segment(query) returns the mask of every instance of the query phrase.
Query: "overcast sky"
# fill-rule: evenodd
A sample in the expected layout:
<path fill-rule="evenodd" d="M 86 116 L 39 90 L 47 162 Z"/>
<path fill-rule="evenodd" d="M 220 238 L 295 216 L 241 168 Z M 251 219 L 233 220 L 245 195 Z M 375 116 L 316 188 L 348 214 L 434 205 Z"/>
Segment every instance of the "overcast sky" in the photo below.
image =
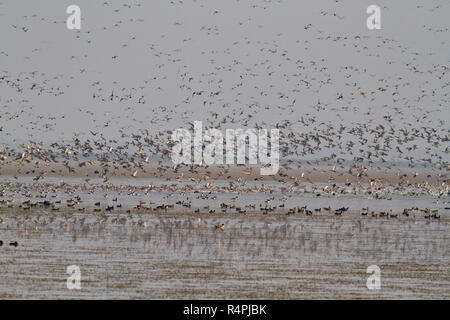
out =
<path fill-rule="evenodd" d="M 449 23 L 450 19 L 450 1 L 298 1 L 294 0 L 272 1 L 166 1 L 56 1 L 0 0 L 0 124 L 2 128 L 0 143 L 13 145 L 30 139 L 36 141 L 61 141 L 69 139 L 75 134 L 87 138 L 90 130 L 101 133 L 107 138 L 117 138 L 119 129 L 132 134 L 144 129 L 154 132 L 176 129 L 196 120 L 211 121 L 216 125 L 224 118 L 221 129 L 260 126 L 270 129 L 289 120 L 293 132 L 309 132 L 319 123 L 354 126 L 360 123 L 390 125 L 397 129 L 421 125 L 448 131 L 449 77 L 443 66 L 450 67 Z M 66 29 L 67 5 L 80 5 L 82 19 L 80 31 Z M 381 30 L 368 30 L 366 7 L 374 3 L 381 7 Z M 298 120 L 315 116 L 315 125 L 306 127 Z M 385 116 L 393 117 L 386 123 Z"/>

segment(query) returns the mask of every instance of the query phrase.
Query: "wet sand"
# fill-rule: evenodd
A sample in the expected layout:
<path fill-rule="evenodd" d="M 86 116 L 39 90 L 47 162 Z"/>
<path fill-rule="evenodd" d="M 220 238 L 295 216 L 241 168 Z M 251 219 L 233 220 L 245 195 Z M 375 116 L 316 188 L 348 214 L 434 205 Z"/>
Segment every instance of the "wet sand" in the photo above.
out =
<path fill-rule="evenodd" d="M 338 183 L 349 182 L 360 182 L 365 183 L 377 180 L 381 182 L 394 184 L 403 183 L 421 184 L 425 182 L 430 185 L 440 185 L 444 183 L 448 186 L 448 172 L 447 168 L 422 167 L 412 168 L 405 166 L 352 166 L 344 165 L 340 166 L 304 164 L 305 165 L 289 164 L 281 165 L 276 175 L 260 175 L 260 166 L 256 165 L 184 165 L 175 166 L 169 162 L 164 165 L 149 164 L 129 165 L 125 168 L 114 166 L 104 162 L 93 161 L 92 163 L 86 160 L 80 168 L 80 162 L 54 163 L 48 163 L 41 161 L 26 162 L 12 161 L 6 161 L 0 167 L 0 175 L 7 176 L 29 176 L 34 177 L 38 175 L 45 177 L 74 177 L 96 179 L 106 173 L 109 178 L 127 178 L 144 179 L 161 178 L 179 181 L 187 179 L 204 180 L 220 180 L 239 179 L 265 181 L 280 181 L 284 182 L 301 180 L 313 183 L 334 182 Z M 133 178 L 133 172 L 137 173 Z"/>

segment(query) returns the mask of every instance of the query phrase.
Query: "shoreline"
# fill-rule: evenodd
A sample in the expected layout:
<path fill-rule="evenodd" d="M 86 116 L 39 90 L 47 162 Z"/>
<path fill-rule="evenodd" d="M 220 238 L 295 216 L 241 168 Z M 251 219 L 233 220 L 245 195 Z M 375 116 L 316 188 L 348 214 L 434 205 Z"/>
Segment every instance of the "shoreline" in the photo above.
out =
<path fill-rule="evenodd" d="M 268 181 L 291 182 L 328 183 L 367 183 L 374 182 L 390 184 L 427 184 L 431 186 L 448 185 L 448 172 L 444 170 L 438 170 L 434 168 L 425 168 L 387 167 L 383 168 L 362 166 L 358 167 L 352 166 L 309 166 L 281 165 L 277 174 L 269 176 L 259 174 L 260 165 L 215 165 L 211 166 L 187 165 L 162 165 L 150 164 L 119 167 L 107 164 L 86 163 L 81 167 L 76 163 L 63 164 L 55 163 L 36 162 L 32 163 L 6 163 L 0 167 L 0 176 L 35 177 L 37 181 L 45 180 L 45 177 L 103 178 L 126 178 L 135 180 L 156 178 L 180 181 L 187 179 L 192 181 L 237 179 L 243 181 Z"/>

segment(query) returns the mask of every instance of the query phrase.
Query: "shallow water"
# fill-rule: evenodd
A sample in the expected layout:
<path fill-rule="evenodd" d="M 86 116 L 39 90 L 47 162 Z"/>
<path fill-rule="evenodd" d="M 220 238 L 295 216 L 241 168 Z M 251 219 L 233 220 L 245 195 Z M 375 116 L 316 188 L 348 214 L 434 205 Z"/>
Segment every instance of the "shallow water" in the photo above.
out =
<path fill-rule="evenodd" d="M 390 211 L 400 214 L 404 208 L 426 208 L 437 209 L 441 212 L 449 212 L 445 208 L 450 207 L 450 200 L 449 196 L 437 197 L 437 190 L 432 194 L 420 192 L 414 186 L 398 191 L 389 186 L 384 187 L 382 191 L 376 191 L 368 185 L 360 185 L 356 188 L 337 183 L 336 191 L 333 196 L 330 192 L 313 191 L 311 183 L 306 182 L 297 186 L 289 183 L 281 184 L 276 181 L 268 181 L 263 183 L 256 181 L 246 181 L 242 183 L 237 183 L 224 180 L 214 180 L 211 187 L 206 187 L 206 182 L 200 183 L 187 180 L 181 181 L 165 181 L 161 179 L 129 179 L 121 177 L 112 178 L 108 184 L 102 183 L 102 179 L 93 179 L 87 184 L 83 178 L 50 176 L 45 178 L 45 183 L 33 181 L 33 177 L 27 176 L 21 176 L 17 179 L 7 175 L 3 175 L 0 185 L 0 199 L 19 205 L 24 201 L 29 200 L 33 203 L 46 200 L 62 202 L 56 206 L 65 208 L 66 201 L 80 196 L 80 203 L 76 207 L 93 208 L 95 203 L 100 202 L 100 208 L 104 209 L 108 206 L 122 205 L 122 209 L 135 207 L 141 200 L 145 206 L 150 207 L 166 204 L 174 204 L 178 202 L 189 203 L 191 207 L 175 206 L 175 212 L 193 212 L 195 208 L 199 208 L 202 213 L 211 210 L 220 211 L 220 203 L 228 204 L 232 203 L 250 212 L 260 212 L 260 207 L 270 206 L 278 208 L 278 212 L 286 211 L 290 208 L 305 206 L 309 209 L 329 207 L 336 209 L 342 207 L 350 207 L 351 211 L 358 211 L 367 207 L 375 211 Z M 315 186 L 321 187 L 330 185 L 316 182 Z M 149 185 L 153 185 L 155 189 L 148 189 Z"/>
<path fill-rule="evenodd" d="M 404 218 L 395 219 L 363 217 L 353 212 L 341 217 L 323 214 L 310 216 L 275 214 L 234 214 L 152 213 L 138 214 L 116 213 L 97 216 L 66 209 L 60 212 L 47 211 L 36 208 L 26 212 L 18 209 L 1 208 L 4 223 L 0 225 L 0 237 L 5 243 L 0 249 L 0 298 L 39 299 L 64 298 L 189 299 L 243 298 L 258 299 L 340 298 L 450 299 L 449 244 L 450 227 L 448 219 L 432 220 Z M 68 290 L 66 284 L 68 276 L 65 269 L 70 265 L 79 265 L 81 273 L 81 290 Z M 381 290 L 368 290 L 366 268 L 375 264 L 381 268 Z M 214 227 L 222 222 L 226 226 L 223 231 Z M 11 241 L 18 241 L 18 248 L 7 245 Z"/>

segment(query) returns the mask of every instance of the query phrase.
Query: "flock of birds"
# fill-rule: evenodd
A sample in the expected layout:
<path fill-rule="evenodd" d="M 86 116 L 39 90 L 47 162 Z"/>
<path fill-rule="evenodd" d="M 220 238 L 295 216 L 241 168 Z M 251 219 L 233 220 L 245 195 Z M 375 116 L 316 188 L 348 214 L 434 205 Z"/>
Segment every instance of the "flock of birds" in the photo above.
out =
<path fill-rule="evenodd" d="M 410 195 L 425 193 L 445 200 L 448 195 L 448 160 L 450 133 L 447 122 L 449 99 L 449 63 L 430 48 L 419 49 L 392 37 L 326 30 L 326 22 L 348 19 L 339 7 L 343 2 L 333 1 L 337 12 L 321 10 L 318 22 L 304 24 L 298 37 L 267 29 L 258 18 L 237 16 L 232 22 L 238 30 L 235 37 L 227 38 L 226 18 L 219 9 L 210 10 L 207 4 L 171 1 L 168 7 L 199 6 L 198 11 L 210 13 L 198 30 L 181 32 L 182 27 L 193 22 L 180 18 L 150 43 L 136 24 L 145 23 L 145 18 L 131 16 L 142 10 L 141 3 L 117 5 L 105 1 L 100 8 L 106 12 L 121 14 L 120 20 L 102 26 L 95 24 L 64 36 L 83 47 L 64 58 L 72 66 L 64 72 L 37 67 L 33 71 L 0 70 L 1 109 L 0 116 L 0 174 L 5 174 L 2 168 L 14 168 L 13 176 L 17 182 L 0 183 L 2 195 L 11 190 L 34 190 L 52 198 L 58 189 L 74 190 L 65 185 L 46 182 L 47 176 L 85 175 L 78 188 L 102 191 L 122 189 L 126 192 L 168 191 L 182 195 L 197 193 L 206 200 L 214 200 L 218 192 L 238 192 L 242 200 L 248 192 L 262 192 L 270 195 L 258 208 L 262 213 L 277 212 L 311 215 L 322 210 L 340 216 L 349 209 L 324 207 L 310 209 L 304 206 L 287 208 L 271 204 L 270 192 L 276 189 L 289 196 L 301 194 L 306 182 L 311 186 L 309 192 L 318 195 L 363 194 L 381 198 L 392 192 Z M 181 126 L 192 128 L 193 121 L 202 119 L 207 127 L 223 131 L 229 128 L 279 128 L 281 169 L 272 179 L 279 183 L 275 189 L 247 170 L 248 178 L 232 175 L 229 166 L 173 166 L 170 159 L 172 145 L 171 132 Z M 128 179 L 147 177 L 195 183 L 191 185 L 150 186 L 140 189 L 132 185 L 116 186 L 109 180 L 124 173 Z M 39 20 L 57 25 L 62 23 L 35 14 L 23 16 L 24 26 L 14 24 L 7 32 L 28 37 Z M 219 213 L 257 211 L 258 203 L 239 207 L 232 201 L 212 208 L 208 206 L 197 207 L 194 212 Z M 125 73 L 113 80 L 101 75 L 111 69 L 121 70 L 134 59 L 152 67 L 150 71 L 143 72 L 133 66 L 138 75 L 131 86 L 133 75 Z M 121 204 L 96 205 L 92 208 L 80 206 L 81 198 L 77 195 L 67 200 L 66 206 L 104 216 L 105 212 L 122 209 Z M 153 206 L 140 202 L 127 210 L 156 212 L 192 206 L 188 201 L 173 201 Z M 24 211 L 33 208 L 57 210 L 63 207 L 61 200 L 30 201 L 35 196 L 25 193 L 30 198 L 19 205 Z M 0 54 L 6 60 L 22 59 L 33 61 L 42 55 L 44 47 L 40 46 L 13 57 L 6 46 Z M 405 208 L 401 214 L 407 216 L 423 213 L 427 219 L 440 219 L 437 209 Z M 388 210 L 377 212 L 368 209 L 361 212 L 362 216 L 397 218 L 398 214 Z M 368 64 L 362 65 L 354 57 L 336 62 L 335 56 L 323 53 L 321 47 L 331 48 L 337 54 L 358 57 Z M 247 8 L 256 16 L 273 7 L 274 3 L 266 2 Z M 100 56 L 95 52 L 105 45 L 114 53 L 109 57 L 102 56 L 108 66 L 96 65 Z M 117 34 L 114 44 L 97 43 L 94 34 Z M 447 34 L 447 28 L 425 26 L 425 31 L 437 37 Z M 34 101 L 52 101 L 56 104 L 67 103 L 67 110 L 55 110 Z M 325 174 L 328 183 L 324 186 L 307 177 L 309 173 Z M 210 175 L 230 183 L 225 187 L 217 187 Z M 415 10 L 434 12 L 443 8 L 419 6 Z M 33 175 L 33 183 L 19 182 L 21 175 Z M 397 177 L 379 178 L 376 173 L 393 174 L 398 172 Z M 75 124 L 81 128 L 72 133 L 64 127 Z M 80 102 L 69 102 L 74 92 L 80 95 Z M 248 181 L 262 182 L 258 187 L 248 187 Z M 245 31 L 254 29 L 260 33 L 252 37 Z M 14 202 L 3 200 L 7 207 L 14 207 Z M 102 183 L 94 186 L 94 179 L 100 179 Z M 334 181 L 345 174 L 342 182 Z M 193 56 L 202 60 L 199 66 Z"/>
<path fill-rule="evenodd" d="M 349 212 L 358 213 L 362 216 L 393 219 L 399 218 L 399 215 L 416 219 L 422 214 L 425 219 L 432 220 L 440 219 L 439 209 L 421 208 L 416 207 L 404 208 L 401 214 L 390 209 L 382 211 L 375 211 L 368 207 L 359 209 L 342 206 L 334 209 L 330 206 L 312 208 L 307 205 L 293 207 L 286 204 L 287 197 L 279 199 L 282 204 L 275 204 L 275 196 L 267 198 L 263 201 L 252 203 L 238 189 L 237 194 L 226 203 L 202 206 L 196 201 L 194 205 L 190 198 L 205 200 L 211 199 L 219 201 L 216 197 L 220 197 L 221 191 L 210 192 L 201 192 L 196 188 L 189 187 L 182 191 L 172 186 L 171 195 L 165 197 L 165 202 L 158 204 L 153 201 L 138 200 L 138 204 L 132 205 L 134 199 L 149 198 L 149 189 L 142 187 L 137 188 L 125 185 L 111 189 L 104 187 L 100 190 L 96 185 L 90 188 L 75 186 L 71 186 L 63 192 L 68 196 L 73 196 L 63 202 L 61 195 L 54 186 L 48 184 L 38 187 L 42 190 L 38 194 L 34 194 L 25 186 L 20 186 L 20 190 L 28 189 L 26 194 L 22 191 L 21 195 L 29 198 L 17 205 L 13 197 L 21 192 L 16 192 L 14 188 L 3 188 L 2 195 L 5 199 L 0 200 L 0 207 L 23 212 L 32 210 L 46 214 L 61 211 L 65 214 L 72 215 L 77 212 L 91 213 L 106 221 L 111 213 L 114 218 L 114 213 L 120 214 L 145 213 L 164 214 L 174 212 L 189 212 L 200 215 L 205 214 L 223 216 L 227 214 L 236 214 L 243 215 L 259 213 L 264 214 L 310 216 L 314 214 L 322 216 L 332 214 L 337 217 Z M 118 202 L 118 197 L 110 199 L 112 190 L 122 197 L 126 191 L 126 206 Z M 94 193 L 102 193 L 105 201 L 92 202 Z M 244 205 L 237 205 L 238 198 L 244 199 Z M 0 214 L 0 225 L 5 223 Z M 219 225 L 215 228 L 223 230 L 223 226 Z M 450 210 L 450 207 L 444 207 L 444 210 Z M 50 187 L 50 191 L 43 191 Z M 35 190 L 37 185 L 32 185 Z M 184 200 L 173 200 L 184 198 Z M 63 190 L 65 186 L 60 186 Z"/>

